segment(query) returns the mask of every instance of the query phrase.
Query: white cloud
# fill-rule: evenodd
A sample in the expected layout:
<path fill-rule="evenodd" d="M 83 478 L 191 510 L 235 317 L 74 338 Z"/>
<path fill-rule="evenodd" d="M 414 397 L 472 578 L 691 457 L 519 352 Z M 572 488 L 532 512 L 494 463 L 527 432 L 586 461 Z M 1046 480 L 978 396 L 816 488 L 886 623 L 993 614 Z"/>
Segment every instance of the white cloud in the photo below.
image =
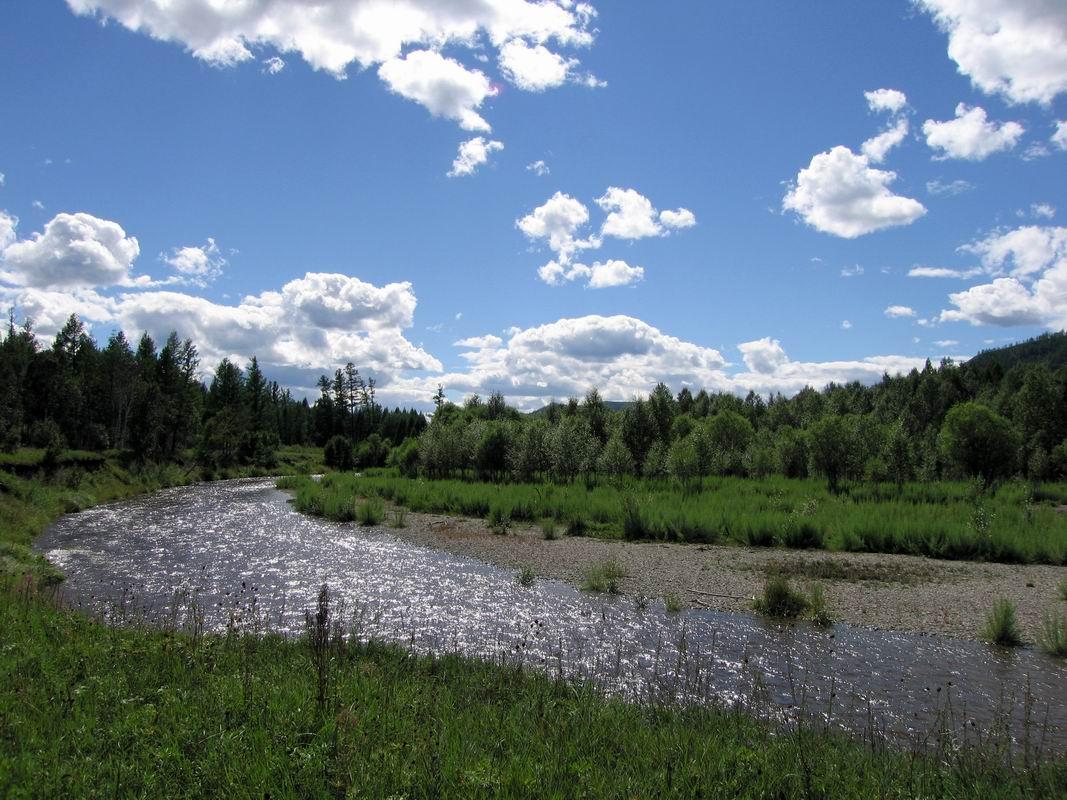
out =
<path fill-rule="evenodd" d="M 916 316 L 916 312 L 911 307 L 900 305 L 889 305 L 884 312 L 885 316 L 892 318 L 904 318 Z"/>
<path fill-rule="evenodd" d="M 173 268 L 185 279 L 197 285 L 203 286 L 220 275 L 227 264 L 227 260 L 221 253 L 214 239 L 209 237 L 203 246 L 187 246 L 173 249 L 169 255 L 165 254 L 160 255 L 161 260 Z"/>
<path fill-rule="evenodd" d="M 608 214 L 601 228 L 601 235 L 631 240 L 666 235 L 668 229 L 679 229 L 696 225 L 695 215 L 687 209 L 682 208 L 660 212 L 655 209 L 650 200 L 633 189 L 624 189 L 612 186 L 595 202 Z"/>
<path fill-rule="evenodd" d="M 996 325 L 1000 326 L 1037 325 L 1061 329 L 1067 327 L 1067 228 L 1027 226 L 1010 231 L 994 233 L 985 239 L 965 246 L 960 249 L 980 255 L 987 271 L 997 275 L 991 282 L 971 287 L 964 291 L 950 294 L 949 301 L 955 307 L 941 312 L 940 321 L 967 321 L 974 325 Z"/>
<path fill-rule="evenodd" d="M 850 277 L 857 277 L 863 275 L 865 270 L 863 266 L 858 264 L 850 267 L 843 267 L 840 272 L 841 277 L 849 278 Z"/>
<path fill-rule="evenodd" d="M 783 209 L 795 211 L 808 224 L 820 231 L 846 238 L 853 238 L 893 226 L 910 224 L 927 212 L 917 200 L 893 194 L 888 187 L 897 177 L 894 172 L 872 168 L 866 156 L 856 154 L 844 146 L 837 146 L 829 151 L 815 155 L 808 166 L 800 171 L 783 199 Z"/>
<path fill-rule="evenodd" d="M 597 12 L 589 4 L 557 0 L 316 0 L 146 0 L 66 0 L 74 13 L 115 20 L 128 29 L 184 45 L 194 56 L 216 66 L 232 66 L 253 58 L 253 50 L 273 48 L 279 53 L 266 61 L 268 73 L 281 54 L 296 53 L 314 68 L 343 78 L 352 63 L 364 69 L 380 65 L 379 74 L 395 92 L 425 105 L 435 114 L 455 119 L 468 130 L 490 130 L 477 111 L 483 100 L 493 93 L 483 75 L 437 53 L 441 47 L 464 48 L 478 58 L 487 44 L 500 51 L 502 69 L 519 87 L 540 90 L 557 84 L 555 75 L 562 67 L 566 75 L 576 74 L 577 60 L 556 55 L 543 46 L 550 41 L 562 47 L 586 47 L 594 42 L 590 25 Z M 579 80 L 589 85 L 588 75 Z"/>
<path fill-rule="evenodd" d="M 854 325 L 847 319 L 842 321 L 840 326 L 842 330 L 847 330 L 851 329 Z"/>
<path fill-rule="evenodd" d="M 37 210 L 44 210 L 45 206 L 42 201 L 38 200 L 34 200 L 31 204 L 32 207 Z"/>
<path fill-rule="evenodd" d="M 0 187 L 4 186 L 6 181 L 6 177 L 4 173 L 0 171 Z"/>
<path fill-rule="evenodd" d="M 1054 261 L 1067 257 L 1067 227 L 1024 226 L 1010 231 L 994 233 L 986 238 L 961 247 L 960 250 L 980 256 L 987 270 L 995 272 L 1009 267 L 1011 276 L 1025 278 L 1048 268 Z"/>
<path fill-rule="evenodd" d="M 550 170 L 544 160 L 537 160 L 527 165 L 525 169 L 532 172 L 536 175 L 540 177 L 550 174 Z"/>
<path fill-rule="evenodd" d="M 1051 219 L 1055 217 L 1056 211 L 1055 207 L 1048 203 L 1040 203 L 1038 204 L 1031 204 L 1030 211 L 1031 215 L 1038 218 L 1047 219 Z"/>
<path fill-rule="evenodd" d="M 1025 131 L 1023 126 L 1016 122 L 997 123 L 988 121 L 985 110 L 980 107 L 969 108 L 963 103 L 958 103 L 955 112 L 955 119 L 944 122 L 929 119 L 924 122 L 923 129 L 927 145 L 932 149 L 941 151 L 935 158 L 953 158 L 980 161 L 995 153 L 1012 149 Z"/>
<path fill-rule="evenodd" d="M 899 90 L 883 88 L 863 93 L 872 112 L 888 112 L 892 114 L 898 114 L 907 107 L 907 99 L 905 94 Z"/>
<path fill-rule="evenodd" d="M 871 163 L 881 163 L 892 149 L 904 141 L 909 131 L 909 124 L 907 118 L 899 118 L 888 128 L 881 133 L 865 141 L 862 145 L 862 152 Z"/>
<path fill-rule="evenodd" d="M 929 194 L 936 196 L 954 196 L 973 189 L 974 185 L 965 180 L 959 179 L 948 182 L 944 182 L 939 179 L 926 182 L 926 189 Z"/>
<path fill-rule="evenodd" d="M 263 60 L 263 71 L 267 74 L 274 75 L 278 74 L 284 70 L 286 66 L 286 62 L 281 58 L 276 56 Z"/>
<path fill-rule="evenodd" d="M 1036 102 L 1047 104 L 1067 88 L 1067 5 L 1059 0 L 916 0 L 917 4 L 932 14 L 939 27 L 949 35 L 948 55 L 956 62 L 961 73 L 970 77 L 973 83 L 985 93 L 1000 93 L 1013 103 Z"/>
<path fill-rule="evenodd" d="M 0 264 L 2 264 L 2 252 L 9 245 L 15 241 L 17 237 L 18 218 L 9 214 L 5 211 L 0 210 Z"/>
<path fill-rule="evenodd" d="M 665 210 L 659 213 L 659 220 L 661 224 L 667 228 L 676 229 L 681 229 L 694 226 L 696 223 L 695 215 L 689 210 L 684 208 L 680 208 L 676 210 Z"/>
<path fill-rule="evenodd" d="M 980 268 L 974 268 L 962 270 L 947 268 L 917 266 L 911 268 L 908 273 L 908 277 L 929 278 L 943 278 L 966 279 L 982 274 L 984 270 Z"/>
<path fill-rule="evenodd" d="M 454 119 L 464 130 L 489 131 L 492 127 L 476 112 L 485 99 L 496 94 L 496 90 L 482 71 L 468 69 L 453 59 L 447 58 L 432 50 L 417 50 L 401 58 L 394 58 L 382 64 L 378 71 L 379 76 L 393 92 L 423 105 L 434 115 Z"/>
<path fill-rule="evenodd" d="M 0 256 L 0 280 L 10 284 L 39 288 L 84 288 L 126 285 L 131 282 L 130 269 L 140 250 L 137 239 L 127 235 L 119 224 L 84 213 L 69 214 L 61 212 L 46 224 L 43 232 L 23 241 L 13 241 L 14 225 L 10 216 L 7 223 L 0 223 L 0 242 L 7 242 Z"/>
<path fill-rule="evenodd" d="M 574 254 L 580 250 L 600 247 L 601 241 L 596 237 L 584 240 L 578 238 L 576 234 L 589 220 L 589 209 L 578 200 L 557 190 L 551 198 L 528 214 L 516 221 L 517 227 L 531 240 L 546 240 L 549 247 L 557 256 L 558 261 L 564 265 L 569 264 Z"/>
<path fill-rule="evenodd" d="M 490 334 L 478 337 L 470 337 L 454 342 L 454 346 L 461 347 L 478 349 L 497 348 L 503 344 L 503 340 L 498 336 Z"/>
<path fill-rule="evenodd" d="M 772 373 L 790 360 L 778 340 L 768 337 L 739 344 L 738 349 L 742 354 L 742 359 L 750 371 L 760 373 Z"/>
<path fill-rule="evenodd" d="M 492 152 L 503 150 L 504 146 L 502 142 L 494 140 L 487 140 L 483 137 L 479 136 L 463 142 L 459 146 L 457 156 L 453 162 L 452 169 L 446 174 L 450 177 L 466 176 L 474 173 L 478 166 L 487 162 Z"/>
<path fill-rule="evenodd" d="M 941 340 L 936 340 L 932 343 L 936 346 L 942 348 L 951 348 L 959 345 L 959 341 L 951 339 L 943 339 Z"/>
<path fill-rule="evenodd" d="M 596 262 L 590 266 L 580 263 L 564 265 L 552 260 L 538 269 L 538 275 L 543 282 L 555 286 L 581 279 L 586 279 L 586 286 L 595 289 L 631 285 L 642 280 L 644 276 L 644 269 L 639 266 L 632 266 L 621 260 L 610 260 L 604 263 Z"/>
<path fill-rule="evenodd" d="M 539 44 L 531 46 L 521 39 L 514 39 L 501 46 L 499 54 L 499 64 L 504 77 L 519 88 L 528 91 L 540 92 L 550 88 L 558 87 L 567 81 L 571 72 L 580 63 L 575 59 L 565 58 Z"/>
<path fill-rule="evenodd" d="M 1050 138 L 1050 142 L 1062 150 L 1067 150 L 1067 121 L 1056 121 L 1056 127 Z"/>

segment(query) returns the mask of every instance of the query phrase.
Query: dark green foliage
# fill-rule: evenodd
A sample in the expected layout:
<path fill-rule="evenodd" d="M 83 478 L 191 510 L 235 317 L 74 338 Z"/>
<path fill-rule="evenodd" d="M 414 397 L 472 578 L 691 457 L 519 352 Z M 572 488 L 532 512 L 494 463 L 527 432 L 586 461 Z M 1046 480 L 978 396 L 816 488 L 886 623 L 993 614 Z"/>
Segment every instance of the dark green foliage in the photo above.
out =
<path fill-rule="evenodd" d="M 941 431 L 939 442 L 941 451 L 946 460 L 954 465 L 963 476 L 979 476 L 987 482 L 1010 475 L 1014 472 L 1017 452 L 1020 445 L 1020 437 L 1007 420 L 984 406 L 976 403 L 963 403 L 952 408 L 948 413 Z"/>
<path fill-rule="evenodd" d="M 1018 646 L 1023 642 L 1017 625 L 1015 604 L 1003 598 L 997 601 L 987 618 L 982 629 L 982 637 L 991 643 L 1003 646 Z"/>
<path fill-rule="evenodd" d="M 808 600 L 800 593 L 793 589 L 787 578 L 780 576 L 772 576 L 767 579 L 761 596 L 754 601 L 753 606 L 757 612 L 766 616 L 782 619 L 795 619 L 804 614 L 808 607 Z"/>
<path fill-rule="evenodd" d="M 328 440 L 324 448 L 324 463 L 330 468 L 342 471 L 349 471 L 354 467 L 355 461 L 352 445 L 348 437 L 337 435 Z"/>

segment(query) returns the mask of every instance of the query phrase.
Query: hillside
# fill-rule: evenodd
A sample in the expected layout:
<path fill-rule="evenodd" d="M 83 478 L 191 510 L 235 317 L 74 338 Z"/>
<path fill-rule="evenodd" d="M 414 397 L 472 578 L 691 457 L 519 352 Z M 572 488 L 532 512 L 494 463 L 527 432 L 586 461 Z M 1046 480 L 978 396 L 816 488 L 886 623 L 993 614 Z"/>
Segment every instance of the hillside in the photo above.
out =
<path fill-rule="evenodd" d="M 1067 365 L 1067 331 L 1042 334 L 1037 337 L 1013 344 L 980 352 L 967 362 L 970 367 L 984 369 L 996 364 L 1006 372 L 1016 365 L 1025 364 L 1041 364 L 1053 371 Z"/>

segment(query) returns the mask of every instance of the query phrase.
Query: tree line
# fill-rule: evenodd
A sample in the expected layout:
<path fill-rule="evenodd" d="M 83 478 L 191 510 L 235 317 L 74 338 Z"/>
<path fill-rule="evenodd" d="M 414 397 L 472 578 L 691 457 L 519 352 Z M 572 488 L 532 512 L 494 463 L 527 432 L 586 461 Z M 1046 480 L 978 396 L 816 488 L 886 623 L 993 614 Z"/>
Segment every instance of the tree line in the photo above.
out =
<path fill-rule="evenodd" d="M 475 476 L 489 481 L 572 480 L 576 478 L 672 477 L 687 485 L 712 475 L 760 477 L 775 474 L 798 478 L 822 476 L 833 490 L 849 479 L 894 482 L 972 477 L 993 481 L 1016 474 L 1038 480 L 1067 478 L 1067 368 L 1052 370 L 1043 364 L 1020 364 L 1006 371 L 994 358 L 972 367 L 947 360 L 900 376 L 885 375 L 877 385 L 831 384 L 820 391 L 808 387 L 793 396 L 696 392 L 686 388 L 675 394 L 662 383 L 618 412 L 610 409 L 594 388 L 583 399 L 553 404 L 531 415 L 522 415 L 495 393 L 486 402 L 475 395 L 461 407 L 439 400 L 438 409 L 419 442 L 417 468 L 430 477 Z"/>
<path fill-rule="evenodd" d="M 139 460 L 159 462 L 193 457 L 204 466 L 225 467 L 240 465 L 274 466 L 279 446 L 322 446 L 337 434 L 358 443 L 375 436 L 380 447 L 387 450 L 422 431 L 426 421 L 418 411 L 382 408 L 376 401 L 373 380 L 364 381 L 352 363 L 336 372 L 333 382 L 324 376 L 318 382 L 329 389 L 312 405 L 265 376 L 254 355 L 244 369 L 224 358 L 206 384 L 199 379 L 200 360 L 195 343 L 171 333 L 161 347 L 145 332 L 133 347 L 121 331 L 113 333 L 101 348 L 75 314 L 70 317 L 49 346 L 41 346 L 30 320 L 17 327 L 12 314 L 5 331 L 0 331 L 0 449 L 11 451 L 23 445 L 48 449 L 124 450 Z"/>

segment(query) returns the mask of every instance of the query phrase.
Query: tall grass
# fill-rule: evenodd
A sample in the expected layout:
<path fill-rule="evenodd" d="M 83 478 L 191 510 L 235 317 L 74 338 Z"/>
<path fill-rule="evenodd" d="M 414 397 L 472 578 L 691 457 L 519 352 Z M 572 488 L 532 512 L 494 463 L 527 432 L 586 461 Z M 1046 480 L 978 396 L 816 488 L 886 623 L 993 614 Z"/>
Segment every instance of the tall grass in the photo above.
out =
<path fill-rule="evenodd" d="M 766 479 L 716 478 L 706 480 L 700 492 L 686 493 L 667 480 L 639 480 L 587 487 L 583 481 L 569 484 L 503 484 L 402 478 L 387 470 L 371 470 L 363 476 L 328 475 L 320 482 L 296 481 L 296 507 L 303 511 L 336 519 L 353 496 L 377 496 L 415 511 L 485 517 L 494 509 L 515 522 L 535 524 L 548 517 L 561 523 L 569 535 L 593 535 L 615 538 L 770 546 L 919 555 L 937 558 L 1022 563 L 1067 564 L 1067 515 L 1056 513 L 1050 505 L 1031 505 L 1032 497 L 1059 496 L 1059 485 L 1049 485 L 1031 495 L 1029 488 L 1010 481 L 976 500 L 974 486 L 961 482 L 858 485 L 838 494 L 827 493 L 824 482 L 770 477 Z"/>
<path fill-rule="evenodd" d="M 1023 642 L 1017 623 L 1015 605 L 1008 600 L 1001 597 L 996 603 L 987 618 L 982 629 L 982 637 L 992 644 L 1009 647 L 1017 646 Z"/>
<path fill-rule="evenodd" d="M 821 728 L 762 723 L 744 714 L 712 706 L 679 707 L 609 700 L 590 686 L 563 683 L 539 672 L 452 656 L 414 657 L 400 648 L 364 642 L 339 628 L 328 596 L 312 606 L 309 635 L 299 640 L 241 634 L 195 638 L 178 631 L 109 627 L 13 591 L 1 591 L 0 608 L 0 797 L 198 797 L 353 798 L 634 797 L 652 798 L 815 797 L 865 798 L 980 797 L 989 800 L 1062 797 L 1067 767 L 1062 760 L 1023 765 L 1002 754 L 947 749 L 935 755 L 891 751 Z"/>

